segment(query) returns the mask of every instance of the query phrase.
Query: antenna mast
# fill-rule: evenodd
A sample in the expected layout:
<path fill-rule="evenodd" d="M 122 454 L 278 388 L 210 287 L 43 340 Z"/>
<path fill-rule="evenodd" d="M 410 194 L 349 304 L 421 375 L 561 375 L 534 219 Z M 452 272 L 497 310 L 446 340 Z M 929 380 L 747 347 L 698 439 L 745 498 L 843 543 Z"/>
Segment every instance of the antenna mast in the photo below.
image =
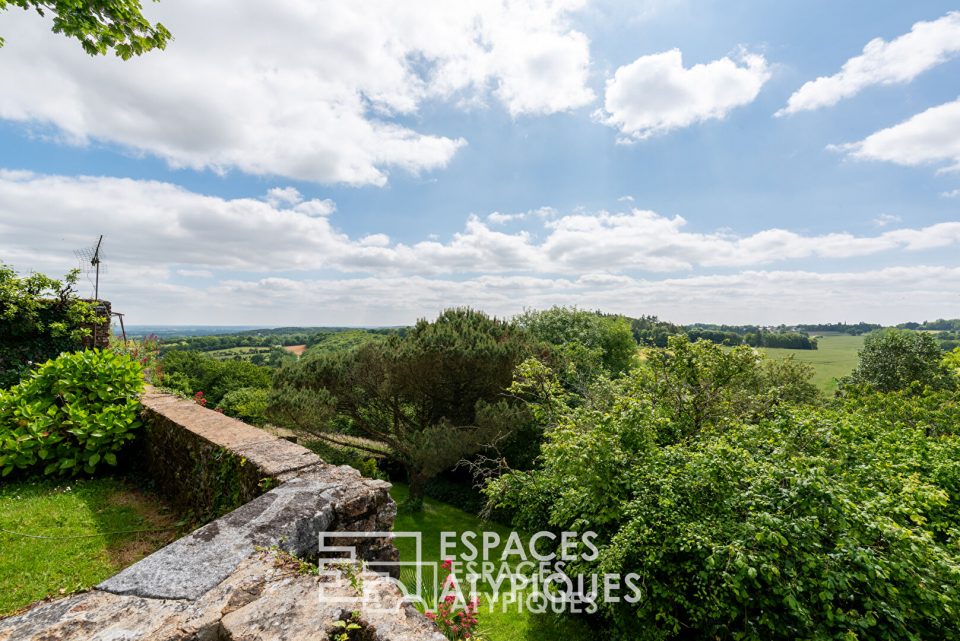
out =
<path fill-rule="evenodd" d="M 101 261 L 100 256 L 100 247 L 103 239 L 103 235 L 100 235 L 91 260 L 91 265 L 95 266 L 95 300 L 99 300 L 99 285 L 100 265 Z"/>
<path fill-rule="evenodd" d="M 75 254 L 80 261 L 81 269 L 88 274 L 94 272 L 94 300 L 96 312 L 104 314 L 104 319 L 108 325 L 111 315 L 118 315 L 121 319 L 121 328 L 123 328 L 122 314 L 114 314 L 105 304 L 101 303 L 99 296 L 99 279 L 103 257 L 101 250 L 103 235 L 100 235 L 95 246 L 76 250 Z M 93 346 L 95 347 L 99 344 L 98 337 L 99 324 L 93 324 Z M 104 273 L 107 266 L 103 265 Z M 124 328 L 124 339 L 126 339 Z"/>
<path fill-rule="evenodd" d="M 81 260 L 81 266 L 87 273 L 94 272 L 95 279 L 94 282 L 94 300 L 99 300 L 99 279 L 102 261 L 101 246 L 104 235 L 100 235 L 95 246 L 78 250 L 74 253 Z"/>

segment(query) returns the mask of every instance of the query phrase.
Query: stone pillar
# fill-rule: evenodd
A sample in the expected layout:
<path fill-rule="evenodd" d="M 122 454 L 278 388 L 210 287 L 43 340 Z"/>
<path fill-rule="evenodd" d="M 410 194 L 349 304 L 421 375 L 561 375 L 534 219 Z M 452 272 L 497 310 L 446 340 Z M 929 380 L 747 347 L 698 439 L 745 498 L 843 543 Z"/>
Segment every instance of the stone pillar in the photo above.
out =
<path fill-rule="evenodd" d="M 85 299 L 85 302 L 94 304 L 95 312 L 102 322 L 85 325 L 91 330 L 89 335 L 84 337 L 83 342 L 83 347 L 88 349 L 93 348 L 105 349 L 109 346 L 111 331 L 111 302 L 102 300 Z"/>

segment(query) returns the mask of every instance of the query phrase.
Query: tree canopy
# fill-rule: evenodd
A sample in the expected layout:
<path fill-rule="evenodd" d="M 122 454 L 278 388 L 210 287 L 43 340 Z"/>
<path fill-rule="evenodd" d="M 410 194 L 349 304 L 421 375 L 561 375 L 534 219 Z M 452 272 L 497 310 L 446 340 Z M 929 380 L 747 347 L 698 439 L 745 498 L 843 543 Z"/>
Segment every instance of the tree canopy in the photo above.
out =
<path fill-rule="evenodd" d="M 346 430 L 387 445 L 408 473 L 412 508 L 419 507 L 426 481 L 515 428 L 523 419 L 503 393 L 511 381 L 514 369 L 528 350 L 525 334 L 512 323 L 491 318 L 481 312 L 463 308 L 446 310 L 433 322 L 422 320 L 403 336 L 394 335 L 381 342 L 369 342 L 350 352 L 318 354 L 277 372 L 268 413 L 270 420 L 337 443 L 336 432 Z"/>
<path fill-rule="evenodd" d="M 576 586 L 578 575 L 637 575 L 644 592 L 638 602 L 600 600 L 598 610 L 612 630 L 603 628 L 603 638 L 772 640 L 826 639 L 960 639 L 956 609 L 960 598 L 960 478 L 957 392 L 952 387 L 883 393 L 864 385 L 833 401 L 809 399 L 804 367 L 770 368 L 763 357 L 749 348 L 729 349 L 675 335 L 666 348 L 650 348 L 634 370 L 617 380 L 598 378 L 583 397 L 577 400 L 542 363 L 530 359 L 520 369 L 514 391 L 529 402 L 532 416 L 549 423 L 539 462 L 533 470 L 507 472 L 487 485 L 490 507 L 512 513 L 515 525 L 528 531 L 596 531 L 599 554 L 568 563 L 564 570 Z"/>
<path fill-rule="evenodd" d="M 119 57 L 125 60 L 153 49 L 164 49 L 172 35 L 161 23 L 151 23 L 143 14 L 140 0 L 0 0 L 0 10 L 17 7 L 27 10 L 34 10 L 42 16 L 49 14 L 53 17 L 52 31 L 77 40 L 89 55 L 102 55 L 111 50 Z M 5 43 L 0 36 L 0 48 Z"/>
<path fill-rule="evenodd" d="M 942 366 L 943 353 L 936 338 L 930 333 L 908 330 L 889 329 L 869 334 L 865 339 L 863 347 L 859 354 L 859 364 L 852 374 L 845 380 L 843 384 L 864 384 L 883 392 L 901 390 L 912 385 L 935 386 L 942 382 L 945 372 Z"/>

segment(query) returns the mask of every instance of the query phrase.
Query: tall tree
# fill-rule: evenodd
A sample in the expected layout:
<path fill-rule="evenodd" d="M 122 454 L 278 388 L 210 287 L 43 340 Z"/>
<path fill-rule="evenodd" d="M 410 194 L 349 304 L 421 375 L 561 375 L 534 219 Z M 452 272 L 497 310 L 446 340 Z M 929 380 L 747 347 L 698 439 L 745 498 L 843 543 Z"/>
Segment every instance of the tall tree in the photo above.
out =
<path fill-rule="evenodd" d="M 941 362 L 943 354 L 935 337 L 929 333 L 906 330 L 890 329 L 868 335 L 859 354 L 859 363 L 854 372 L 844 380 L 845 384 L 864 384 L 883 392 L 895 391 L 905 389 L 916 383 L 925 386 L 936 386 L 944 382 L 945 371 Z"/>
<path fill-rule="evenodd" d="M 143 15 L 140 0 L 0 0 L 0 12 L 12 6 L 28 10 L 32 9 L 42 16 L 49 14 L 53 16 L 53 31 L 78 40 L 89 55 L 102 55 L 111 49 L 118 56 L 125 60 L 155 48 L 164 49 L 172 35 L 160 22 L 152 23 Z M 5 43 L 0 36 L 0 47 Z"/>
<path fill-rule="evenodd" d="M 387 445 L 406 470 L 410 484 L 410 507 L 419 509 L 427 481 L 499 437 L 508 434 L 523 422 L 523 412 L 508 401 L 502 392 L 510 385 L 515 366 L 522 360 L 527 350 L 525 336 L 516 326 L 470 309 L 445 310 L 434 323 L 422 320 L 404 336 L 392 336 L 384 342 L 369 343 L 347 353 L 320 354 L 277 372 L 268 413 L 273 421 L 340 445 L 344 438 L 337 433 L 344 428 Z"/>

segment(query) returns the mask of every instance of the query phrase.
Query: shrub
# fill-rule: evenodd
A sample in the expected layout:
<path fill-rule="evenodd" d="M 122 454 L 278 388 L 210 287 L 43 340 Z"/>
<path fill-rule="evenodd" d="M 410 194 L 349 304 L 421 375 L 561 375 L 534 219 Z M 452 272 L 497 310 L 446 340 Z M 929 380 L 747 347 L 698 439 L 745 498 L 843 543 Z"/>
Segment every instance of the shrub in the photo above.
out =
<path fill-rule="evenodd" d="M 327 463 L 333 465 L 347 465 L 359 471 L 365 477 L 386 480 L 386 475 L 379 469 L 377 460 L 368 454 L 346 446 L 336 446 L 321 440 L 310 439 L 301 443 L 320 457 Z"/>
<path fill-rule="evenodd" d="M 173 350 L 163 353 L 160 364 L 163 374 L 161 386 L 191 396 L 202 389 L 209 403 L 217 405 L 228 392 L 245 388 L 256 388 L 265 389 L 271 387 L 272 373 L 269 368 L 255 365 L 249 362 L 232 360 L 218 360 L 198 352 Z"/>
<path fill-rule="evenodd" d="M 596 531 L 599 556 L 566 566 L 568 574 L 637 574 L 644 591 L 641 601 L 601 604 L 601 612 L 627 639 L 939 639 L 960 640 L 956 614 L 960 597 L 960 438 L 956 435 L 957 399 L 952 391 L 889 393 L 863 392 L 859 398 L 844 398 L 831 407 L 767 404 L 767 384 L 783 390 L 783 371 L 756 385 L 748 351 L 722 358 L 704 344 L 671 338 L 670 351 L 649 357 L 631 379 L 600 385 L 573 408 L 554 390 L 530 411 L 552 419 L 537 469 L 502 475 L 485 489 L 494 506 L 513 511 L 515 524 L 527 530 Z M 663 394 L 670 392 L 675 400 L 665 406 Z M 795 387 L 796 377 L 790 372 L 787 388 Z"/>
<path fill-rule="evenodd" d="M 73 288 L 78 278 L 79 270 L 72 271 L 61 281 L 36 273 L 21 277 L 10 267 L 0 262 L 0 388 L 12 386 L 28 373 L 33 362 L 42 362 L 63 352 L 78 349 L 84 335 L 89 333 L 88 325 L 98 320 L 93 304 L 78 299 Z"/>
<path fill-rule="evenodd" d="M 125 443 L 134 438 L 133 430 L 141 425 L 137 417 L 139 406 L 138 396 L 144 385 L 141 365 L 126 355 L 98 349 L 62 355 L 44 364 L 17 385 L 0 396 L 0 468 L 4 477 L 16 469 L 29 470 L 42 468 L 44 474 L 63 474 L 92 473 L 104 463 L 116 465 L 116 453 Z"/>
<path fill-rule="evenodd" d="M 268 401 L 268 390 L 260 388 L 247 387 L 230 391 L 225 394 L 217 406 L 217 410 L 222 410 L 224 414 L 236 418 L 253 425 L 262 426 L 266 423 L 265 413 Z"/>

